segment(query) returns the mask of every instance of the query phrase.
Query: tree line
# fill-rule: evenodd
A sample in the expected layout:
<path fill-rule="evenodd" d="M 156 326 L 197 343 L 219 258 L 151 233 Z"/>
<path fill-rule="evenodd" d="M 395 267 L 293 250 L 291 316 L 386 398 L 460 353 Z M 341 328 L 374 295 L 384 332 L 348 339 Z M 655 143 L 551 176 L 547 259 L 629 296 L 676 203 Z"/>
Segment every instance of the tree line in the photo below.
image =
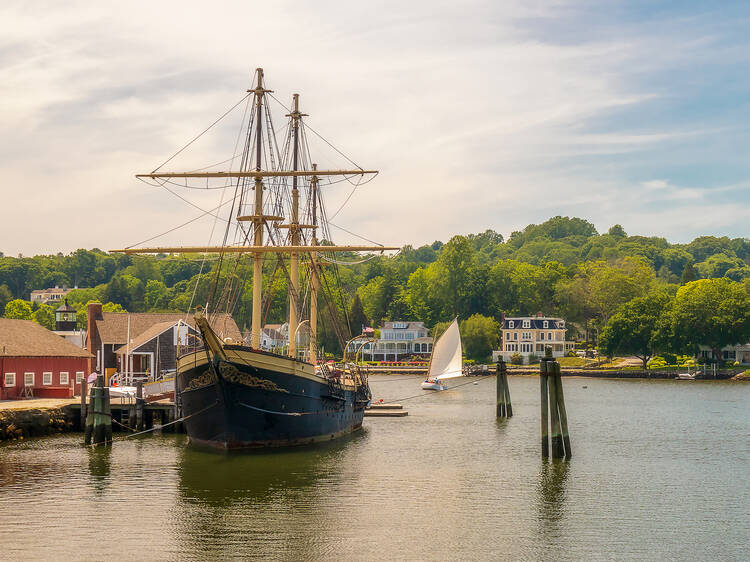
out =
<path fill-rule="evenodd" d="M 748 293 L 750 274 L 750 239 L 702 236 L 686 244 L 672 244 L 660 237 L 629 236 L 619 224 L 601 234 L 585 219 L 558 216 L 513 233 L 507 238 L 492 230 L 417 247 L 404 246 L 396 256 L 376 257 L 363 263 L 355 253 L 338 255 L 337 263 L 351 261 L 352 265 L 330 265 L 322 268 L 325 286 L 332 287 L 321 323 L 321 339 L 328 350 L 341 346 L 333 325 L 338 318 L 349 334 L 358 333 L 362 325 L 378 326 L 385 319 L 423 321 L 430 328 L 459 317 L 465 336 L 487 342 L 471 352 L 478 358 L 498 343 L 499 321 L 505 316 L 544 314 L 566 318 L 570 338 L 593 340 L 607 353 L 650 355 L 659 350 L 693 354 L 701 344 L 717 350 L 726 345 L 750 340 Z M 234 279 L 238 287 L 232 310 L 239 326 L 248 329 L 252 297 L 252 268 L 248 261 L 233 265 L 197 255 L 175 256 L 131 256 L 81 249 L 71 253 L 29 257 L 0 257 L 0 308 L 10 317 L 30 317 L 48 325 L 50 311 L 29 303 L 29 309 L 14 301 L 29 299 L 29 291 L 57 285 L 79 286 L 68 295 L 69 303 L 78 309 L 80 322 L 85 325 L 85 304 L 96 299 L 112 309 L 135 311 L 185 311 L 209 299 L 213 278 Z M 264 317 L 266 323 L 284 322 L 288 311 L 287 280 L 271 260 L 264 269 L 265 288 Z M 647 335 L 644 326 L 654 327 Z"/>

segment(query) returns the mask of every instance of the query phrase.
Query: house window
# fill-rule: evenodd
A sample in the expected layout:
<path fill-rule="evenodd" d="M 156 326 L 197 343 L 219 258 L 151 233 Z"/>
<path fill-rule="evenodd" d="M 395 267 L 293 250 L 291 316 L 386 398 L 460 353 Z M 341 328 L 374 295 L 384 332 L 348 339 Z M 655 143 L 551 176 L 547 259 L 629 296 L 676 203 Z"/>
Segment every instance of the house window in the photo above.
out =
<path fill-rule="evenodd" d="M 551 331 L 549 334 L 548 332 L 548 339 L 551 340 L 553 339 Z M 559 340 L 559 336 L 557 339 Z"/>
<path fill-rule="evenodd" d="M 545 338 L 545 334 L 546 333 L 542 332 L 540 334 L 540 340 L 544 340 Z"/>
<path fill-rule="evenodd" d="M 60 384 L 63 385 L 68 385 L 69 383 L 69 373 L 67 372 L 60 372 Z"/>
<path fill-rule="evenodd" d="M 77 371 L 76 374 L 76 384 L 81 384 L 82 382 L 83 377 L 84 373 L 81 371 Z"/>
<path fill-rule="evenodd" d="M 546 320 L 544 320 L 543 323 L 543 328 L 546 329 L 549 327 L 549 322 Z"/>
<path fill-rule="evenodd" d="M 9 387 L 14 387 L 16 383 L 15 374 L 14 372 L 8 372 L 10 373 L 5 373 L 4 380 L 4 386 Z"/>
<path fill-rule="evenodd" d="M 509 320 L 508 323 L 508 327 L 509 329 L 513 329 L 515 324 L 513 320 Z"/>
<path fill-rule="evenodd" d="M 34 386 L 34 379 L 35 373 L 33 372 L 25 372 L 24 375 L 24 385 L 27 386 Z"/>
<path fill-rule="evenodd" d="M 532 339 L 532 335 L 531 332 L 523 332 L 522 337 L 523 340 L 530 340 Z"/>
<path fill-rule="evenodd" d="M 530 320 L 523 320 L 523 324 L 522 327 L 525 328 L 529 328 L 530 326 Z"/>
<path fill-rule="evenodd" d="M 51 385 L 52 383 L 52 372 L 43 372 L 43 385 Z"/>

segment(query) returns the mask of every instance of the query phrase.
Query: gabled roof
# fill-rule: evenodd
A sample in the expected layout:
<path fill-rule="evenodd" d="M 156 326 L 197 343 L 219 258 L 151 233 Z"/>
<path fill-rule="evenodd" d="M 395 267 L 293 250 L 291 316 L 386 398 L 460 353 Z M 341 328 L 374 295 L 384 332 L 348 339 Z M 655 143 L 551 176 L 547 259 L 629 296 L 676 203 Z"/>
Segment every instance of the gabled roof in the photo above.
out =
<path fill-rule="evenodd" d="M 126 344 L 128 337 L 128 317 L 130 321 L 130 338 L 134 340 L 156 324 L 175 323 L 181 319 L 195 329 L 194 317 L 180 313 L 128 313 L 102 312 L 102 319 L 95 320 L 101 342 L 105 344 Z M 223 313 L 216 315 L 210 315 L 209 320 L 210 325 L 221 339 L 228 337 L 237 342 L 242 342 L 242 336 L 236 324 L 229 314 Z"/>
<path fill-rule="evenodd" d="M 32 321 L 0 318 L 0 352 L 7 356 L 38 357 L 75 357 L 88 358 L 92 356 L 85 350 L 79 347 Z"/>
<path fill-rule="evenodd" d="M 141 346 L 172 328 L 179 322 L 184 320 L 181 319 L 174 322 L 172 321 L 162 322 L 155 324 L 134 339 L 130 345 L 130 352 L 137 350 Z M 128 348 L 127 342 L 116 350 L 117 353 L 125 353 Z M 197 331 L 194 327 L 193 331 Z"/>

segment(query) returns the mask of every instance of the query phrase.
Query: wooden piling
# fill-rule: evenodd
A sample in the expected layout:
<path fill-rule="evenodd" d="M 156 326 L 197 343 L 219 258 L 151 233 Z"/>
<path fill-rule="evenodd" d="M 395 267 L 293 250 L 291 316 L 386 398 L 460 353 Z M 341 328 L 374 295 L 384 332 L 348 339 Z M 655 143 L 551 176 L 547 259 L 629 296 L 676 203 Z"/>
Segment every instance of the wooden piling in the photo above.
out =
<path fill-rule="evenodd" d="M 499 358 L 496 368 L 496 417 L 507 417 L 506 393 L 505 382 L 503 376 L 503 371 L 507 369 L 502 358 Z"/>
<path fill-rule="evenodd" d="M 84 376 L 82 377 L 81 386 L 81 400 L 80 423 L 81 429 L 85 429 L 87 418 L 87 378 L 84 373 Z"/>
<path fill-rule="evenodd" d="M 513 416 L 511 400 L 509 388 L 507 372 L 507 368 L 504 368 L 502 374 L 503 382 L 505 390 L 505 400 L 506 414 L 508 418 Z M 503 363 L 504 367 L 505 365 L 504 361 Z"/>
<path fill-rule="evenodd" d="M 559 412 L 559 408 L 557 390 L 557 377 L 555 373 L 555 361 L 547 362 L 547 367 L 549 379 L 549 392 L 551 445 L 552 458 L 564 458 L 564 453 L 562 435 Z"/>
<path fill-rule="evenodd" d="M 136 431 L 143 431 L 144 427 L 144 405 L 145 401 L 143 398 L 143 383 L 139 381 L 136 384 L 136 425 Z"/>
<path fill-rule="evenodd" d="M 555 377 L 557 398 L 562 435 L 566 458 L 572 458 L 570 439 L 568 430 L 566 409 L 562 383 L 561 378 L 561 372 L 559 363 L 555 361 Z"/>
<path fill-rule="evenodd" d="M 87 412 L 85 434 L 85 444 L 94 446 L 111 444 L 112 440 L 111 415 L 111 411 L 109 395 L 109 390 L 104 384 L 104 376 L 100 374 L 90 392 L 90 407 Z"/>
<path fill-rule="evenodd" d="M 548 378 L 547 369 L 548 363 L 547 356 L 540 361 L 540 379 L 541 401 L 541 440 L 542 458 L 549 458 L 548 416 L 549 409 L 548 400 Z"/>

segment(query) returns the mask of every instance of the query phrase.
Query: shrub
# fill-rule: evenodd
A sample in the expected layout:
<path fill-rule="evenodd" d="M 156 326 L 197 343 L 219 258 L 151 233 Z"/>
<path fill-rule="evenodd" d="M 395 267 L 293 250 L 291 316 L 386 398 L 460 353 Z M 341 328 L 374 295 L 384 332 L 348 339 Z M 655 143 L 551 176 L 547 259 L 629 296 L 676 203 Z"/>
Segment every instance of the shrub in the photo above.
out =
<path fill-rule="evenodd" d="M 648 369 L 656 369 L 668 366 L 663 357 L 659 356 L 655 356 L 649 360 L 648 365 Z"/>
<path fill-rule="evenodd" d="M 662 353 L 662 356 L 665 362 L 670 365 L 674 365 L 677 364 L 677 356 L 673 354 L 669 353 Z"/>
<path fill-rule="evenodd" d="M 577 356 L 574 350 L 571 350 L 567 352 L 566 357 L 577 357 Z"/>
<path fill-rule="evenodd" d="M 516 352 L 511 356 L 510 360 L 511 364 L 516 365 L 520 365 L 523 363 L 523 359 L 520 353 Z"/>
<path fill-rule="evenodd" d="M 535 354 L 533 353 L 529 355 L 529 364 L 537 363 L 539 361 L 539 357 Z"/>

